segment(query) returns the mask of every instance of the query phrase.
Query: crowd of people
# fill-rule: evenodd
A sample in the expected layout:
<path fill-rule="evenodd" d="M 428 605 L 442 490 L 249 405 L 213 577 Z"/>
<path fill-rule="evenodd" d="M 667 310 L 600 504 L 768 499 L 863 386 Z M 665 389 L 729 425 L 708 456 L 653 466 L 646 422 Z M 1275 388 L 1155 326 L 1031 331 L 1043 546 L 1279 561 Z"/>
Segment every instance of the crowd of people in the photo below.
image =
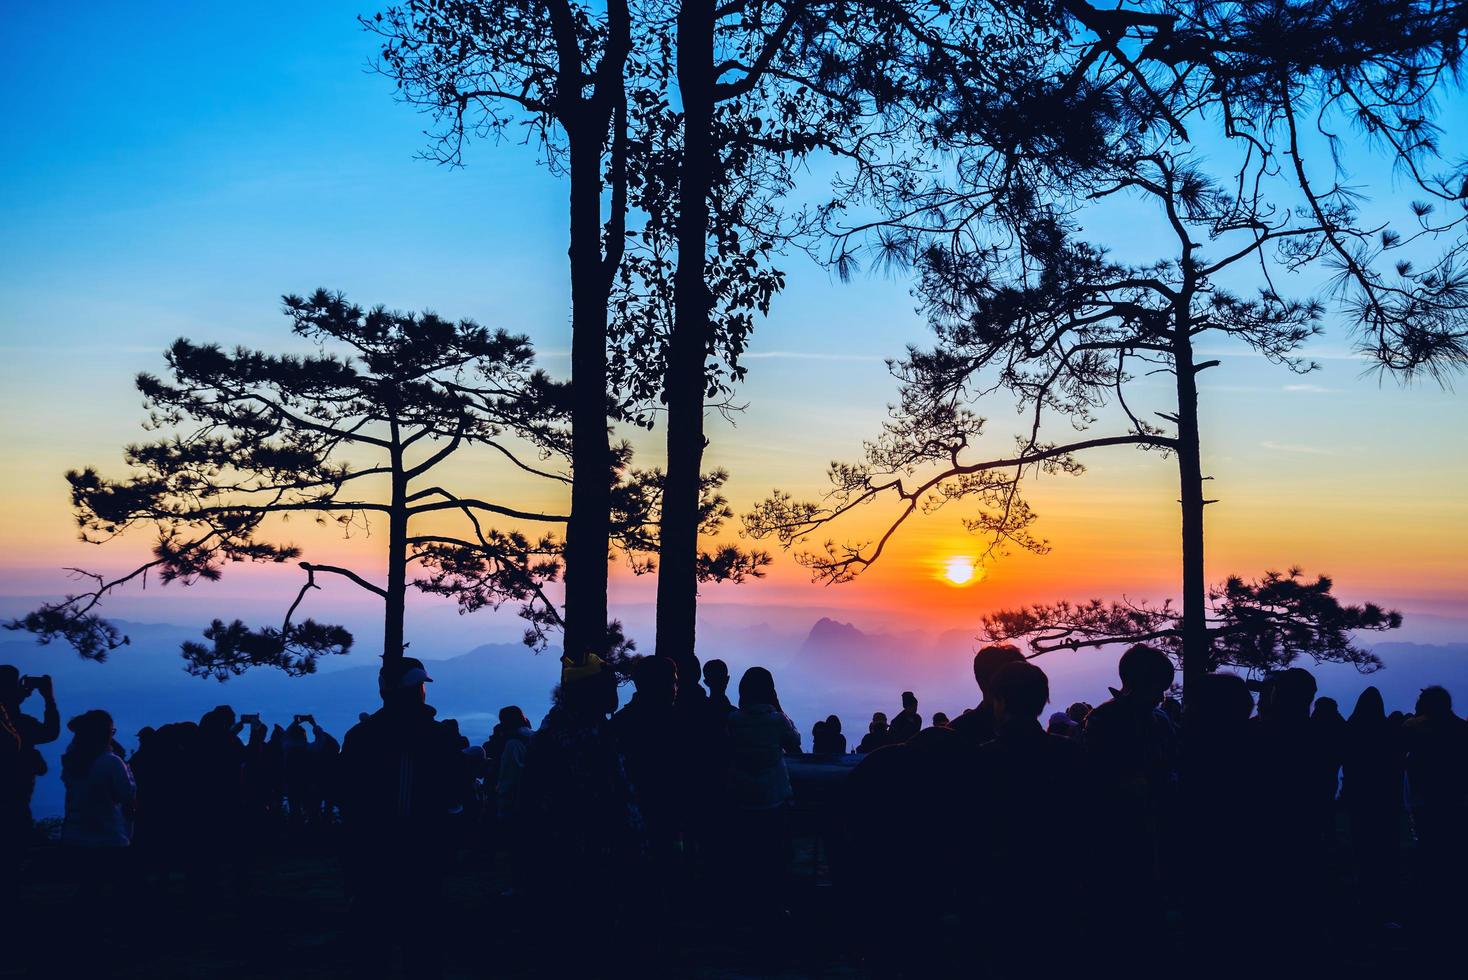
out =
<path fill-rule="evenodd" d="M 1305 669 L 1289 668 L 1252 683 L 1228 672 L 1203 676 L 1179 703 L 1170 658 L 1144 645 L 1125 651 L 1109 699 L 1049 713 L 1049 678 L 1013 646 L 992 645 L 974 655 L 979 704 L 950 719 L 937 713 L 926 728 L 911 691 L 891 720 L 876 712 L 851 765 L 838 716 L 815 723 L 808 762 L 845 758 L 848 773 L 818 819 L 834 878 L 852 911 L 865 959 L 879 975 L 929 975 L 945 968 L 954 936 L 984 936 L 983 965 L 992 976 L 1018 976 L 1067 959 L 1065 950 L 1104 950 L 1122 935 L 1138 963 L 1171 948 L 1190 958 L 1186 975 L 1232 976 L 1247 970 L 1308 975 L 1343 938 L 1408 930 L 1418 950 L 1449 950 L 1468 897 L 1468 728 L 1443 687 L 1425 687 L 1410 714 L 1388 711 L 1378 690 L 1368 686 L 1346 717 Z M 710 659 L 699 678 L 681 679 L 672 659 L 646 656 L 616 669 L 590 654 L 581 664 L 565 660 L 552 707 L 537 729 L 517 705 L 503 708 L 489 741 L 475 746 L 428 704 L 428 668 L 406 656 L 385 664 L 379 678 L 382 704 L 337 741 L 306 714 L 281 727 L 221 706 L 192 721 L 143 730 L 130 757 L 119 745 L 110 715 L 95 708 L 73 718 L 60 768 L 67 799 L 59 842 L 79 857 L 91 887 L 182 869 L 191 879 L 214 883 L 248 865 L 251 850 L 281 832 L 327 836 L 340 846 L 357 956 L 379 965 L 392 944 L 412 943 L 414 963 L 431 972 L 444 876 L 467 840 L 484 843 L 507 859 L 510 898 L 552 933 L 571 924 L 586 942 L 547 944 L 569 969 L 615 944 L 629 956 L 653 957 L 670 936 L 628 923 L 679 921 L 691 896 L 778 944 L 789 888 L 799 731 L 782 709 L 772 673 L 758 666 L 745 671 L 731 700 L 727 665 Z M 36 747 L 62 735 L 52 684 L 0 665 L 0 826 L 6 870 L 21 869 L 33 831 L 28 801 L 45 764 Z M 621 706 L 618 685 L 629 674 L 635 693 Z M 22 707 L 39 695 L 42 718 Z"/>

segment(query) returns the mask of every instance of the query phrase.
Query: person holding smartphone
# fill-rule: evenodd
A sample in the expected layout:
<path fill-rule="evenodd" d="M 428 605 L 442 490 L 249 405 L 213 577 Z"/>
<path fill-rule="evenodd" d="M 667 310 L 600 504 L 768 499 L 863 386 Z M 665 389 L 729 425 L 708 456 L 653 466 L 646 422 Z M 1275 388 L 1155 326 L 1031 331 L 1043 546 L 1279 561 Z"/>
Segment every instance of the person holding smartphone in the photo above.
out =
<path fill-rule="evenodd" d="M 20 833 L 22 843 L 31 830 L 30 802 L 37 776 L 45 773 L 45 764 L 35 747 L 56 741 L 60 733 L 60 719 L 53 692 L 50 675 L 24 678 L 14 666 L 0 664 L 0 828 L 8 840 L 10 833 Z M 39 720 L 21 711 L 21 704 L 33 693 L 39 693 L 44 702 L 43 717 Z"/>
<path fill-rule="evenodd" d="M 33 831 L 30 805 L 36 779 L 47 768 L 36 746 L 56 741 L 60 733 L 60 719 L 49 676 L 23 677 L 15 666 L 0 664 L 0 875 L 12 881 L 19 876 L 21 863 Z M 21 705 L 33 693 L 40 693 L 44 703 L 42 720 L 21 712 Z M 19 891 L 13 884 L 0 890 L 5 896 L 0 912 L 5 921 L 12 921 L 8 905 Z"/>

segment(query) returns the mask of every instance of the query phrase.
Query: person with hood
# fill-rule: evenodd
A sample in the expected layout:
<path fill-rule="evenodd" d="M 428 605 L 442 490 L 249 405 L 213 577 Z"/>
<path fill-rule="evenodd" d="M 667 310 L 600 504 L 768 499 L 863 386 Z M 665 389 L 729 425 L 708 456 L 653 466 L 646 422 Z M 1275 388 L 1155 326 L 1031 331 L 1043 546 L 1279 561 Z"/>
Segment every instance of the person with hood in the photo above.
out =
<path fill-rule="evenodd" d="M 362 966 L 379 970 L 394 943 L 401 943 L 405 957 L 430 974 L 436 969 L 435 951 L 443 946 L 435 934 L 442 926 L 442 875 L 451 856 L 452 809 L 456 806 L 461 764 L 460 746 L 450 727 L 436 718 L 436 710 L 427 703 L 426 684 L 433 682 L 422 662 L 409 656 L 385 662 L 377 678 L 383 707 L 346 733 L 340 757 L 341 798 L 348 881 L 352 898 L 351 921 Z"/>

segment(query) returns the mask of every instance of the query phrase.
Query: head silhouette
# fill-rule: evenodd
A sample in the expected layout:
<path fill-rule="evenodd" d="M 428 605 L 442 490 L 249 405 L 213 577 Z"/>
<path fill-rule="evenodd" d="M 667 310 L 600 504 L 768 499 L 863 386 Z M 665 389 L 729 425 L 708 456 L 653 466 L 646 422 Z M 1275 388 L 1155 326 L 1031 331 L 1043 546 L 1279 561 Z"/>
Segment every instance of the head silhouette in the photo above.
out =
<path fill-rule="evenodd" d="M 932 727 L 947 728 L 950 720 L 946 713 L 940 711 L 934 713 L 932 717 Z"/>
<path fill-rule="evenodd" d="M 1453 717 L 1451 696 L 1447 689 L 1438 685 L 1434 685 L 1421 689 L 1413 714 L 1427 718 L 1438 719 Z"/>
<path fill-rule="evenodd" d="M 779 701 L 772 675 L 768 670 L 762 667 L 750 667 L 742 676 L 738 688 L 740 708 L 747 708 L 759 705 L 768 705 L 774 707 L 777 711 L 782 710 Z"/>
<path fill-rule="evenodd" d="M 1048 676 L 1037 666 L 1024 660 L 1003 665 L 992 679 L 989 694 L 994 706 L 996 718 L 1000 723 L 1037 720 L 1049 700 Z"/>
<path fill-rule="evenodd" d="M 1297 719 L 1307 717 L 1317 691 L 1316 680 L 1310 672 L 1301 668 L 1290 668 L 1273 675 L 1269 691 L 1270 714 L 1280 717 Z"/>
<path fill-rule="evenodd" d="M 973 671 L 976 682 L 985 700 L 990 700 L 990 685 L 997 672 L 1008 663 L 1023 662 L 1023 656 L 1017 647 L 1009 644 L 994 644 L 981 648 L 975 655 L 973 661 Z"/>
<path fill-rule="evenodd" d="M 571 717 L 584 724 L 597 723 L 616 711 L 619 702 L 617 674 L 611 669 L 603 665 L 600 669 L 565 679 L 553 692 L 554 701 Z"/>
<path fill-rule="evenodd" d="M 914 693 L 910 691 L 904 691 L 901 696 L 901 700 L 904 710 L 911 711 L 915 711 L 918 706 L 918 702 Z"/>
<path fill-rule="evenodd" d="M 426 684 L 433 681 L 422 662 L 416 658 L 400 657 L 394 660 L 385 662 L 379 673 L 379 690 L 385 706 L 397 708 L 426 704 Z"/>
<path fill-rule="evenodd" d="M 1173 682 L 1175 671 L 1170 659 L 1159 650 L 1142 644 L 1138 644 L 1129 648 L 1122 656 L 1118 664 L 1118 671 L 1122 685 L 1122 693 L 1153 705 L 1161 703 L 1164 695 Z"/>
<path fill-rule="evenodd" d="M 1342 720 L 1338 704 L 1332 697 L 1320 697 L 1315 702 L 1311 718 L 1331 722 Z"/>
<path fill-rule="evenodd" d="M 653 656 L 640 659 L 633 669 L 632 675 L 636 692 L 641 699 L 660 705 L 672 705 L 676 699 L 678 688 L 678 677 L 676 663 L 668 657 Z"/>
<path fill-rule="evenodd" d="M 201 732 L 212 734 L 228 733 L 232 728 L 236 719 L 235 713 L 229 705 L 219 705 L 204 714 L 200 719 L 199 726 Z"/>
<path fill-rule="evenodd" d="M 1380 723 L 1385 721 L 1386 715 L 1383 698 L 1378 688 L 1373 685 L 1366 688 L 1358 697 L 1349 719 L 1354 724 Z"/>
<path fill-rule="evenodd" d="M 1184 718 L 1191 731 L 1210 732 L 1224 729 L 1237 730 L 1247 722 L 1253 708 L 1253 698 L 1244 679 L 1232 673 L 1209 673 L 1198 679 L 1195 690 L 1189 689 Z"/>
<path fill-rule="evenodd" d="M 517 730 L 531 727 L 529 720 L 521 708 L 517 706 L 512 705 L 501 708 L 498 717 L 501 724 L 505 725 L 507 729 Z"/>
<path fill-rule="evenodd" d="M 718 694 L 726 691 L 730 680 L 730 674 L 726 663 L 720 659 L 711 659 L 704 664 L 702 670 L 704 682 L 711 694 Z"/>
<path fill-rule="evenodd" d="M 834 714 L 827 717 L 825 723 L 827 731 L 832 734 L 840 734 L 842 730 L 842 726 L 840 718 Z"/>
<path fill-rule="evenodd" d="M 82 775 L 87 769 L 102 753 L 111 751 L 112 741 L 115 729 L 112 717 L 106 711 L 95 709 L 70 719 L 67 727 L 73 734 L 73 739 L 62 758 L 63 774 L 74 777 Z"/>

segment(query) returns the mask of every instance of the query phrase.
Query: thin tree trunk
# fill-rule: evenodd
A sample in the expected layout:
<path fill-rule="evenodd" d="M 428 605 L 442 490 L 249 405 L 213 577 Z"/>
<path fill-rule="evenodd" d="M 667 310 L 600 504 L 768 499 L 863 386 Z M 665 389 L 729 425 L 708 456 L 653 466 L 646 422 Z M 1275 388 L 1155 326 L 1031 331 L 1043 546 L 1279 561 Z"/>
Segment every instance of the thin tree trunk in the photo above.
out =
<path fill-rule="evenodd" d="M 589 652 L 606 653 L 611 451 L 607 418 L 607 281 L 602 262 L 601 235 L 602 146 L 604 134 L 584 125 L 567 128 L 570 178 L 570 258 L 572 313 L 571 387 L 572 455 L 571 507 L 565 546 L 565 578 L 566 588 L 564 650 L 569 657 L 578 662 Z"/>
<path fill-rule="evenodd" d="M 1206 620 L 1206 586 L 1204 562 L 1204 499 L 1195 367 L 1188 319 L 1182 314 L 1173 342 L 1178 404 L 1177 423 L 1177 453 L 1182 523 L 1183 675 L 1184 694 L 1208 670 L 1209 648 Z M 1189 304 L 1180 299 L 1179 306 L 1185 310 Z"/>
<path fill-rule="evenodd" d="M 405 472 L 397 422 L 390 422 L 392 446 L 390 451 L 391 479 L 391 501 L 389 515 L 387 584 L 386 588 L 382 658 L 385 665 L 401 658 L 404 650 L 408 511 L 407 501 L 407 477 Z"/>
<path fill-rule="evenodd" d="M 704 418 L 705 365 L 709 346 L 710 297 L 705 281 L 710 189 L 713 176 L 713 56 L 714 11 L 711 0 L 684 0 L 678 18 L 678 83 L 683 106 L 683 155 L 680 178 L 673 321 L 664 387 L 668 410 L 666 483 L 663 492 L 657 598 L 657 652 L 676 661 L 686 684 L 698 676 L 699 662 L 696 655 L 697 559 L 701 466 L 705 447 Z"/>

